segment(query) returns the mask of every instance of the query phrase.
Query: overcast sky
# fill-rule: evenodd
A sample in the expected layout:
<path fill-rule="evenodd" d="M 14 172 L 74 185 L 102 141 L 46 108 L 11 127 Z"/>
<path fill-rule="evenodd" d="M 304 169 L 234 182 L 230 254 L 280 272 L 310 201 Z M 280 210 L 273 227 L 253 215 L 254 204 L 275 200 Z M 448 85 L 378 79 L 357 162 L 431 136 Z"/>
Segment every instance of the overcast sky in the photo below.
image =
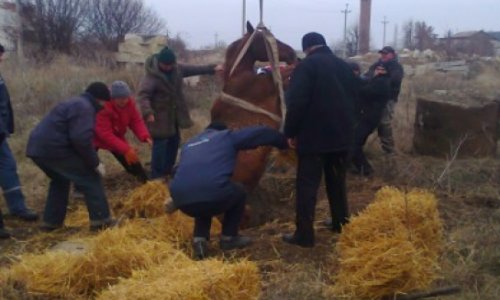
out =
<path fill-rule="evenodd" d="M 424 21 L 435 28 L 435 33 L 442 37 L 447 30 L 454 32 L 475 30 L 500 31 L 500 0 L 372 0 L 371 33 L 371 48 L 378 48 L 382 46 L 383 32 L 383 20 L 385 15 L 388 22 L 386 29 L 386 44 L 392 44 L 395 36 L 395 24 L 399 27 L 399 33 L 401 37 L 402 26 L 407 20 Z M 145 0 L 146 4 L 157 12 L 166 22 L 170 35 L 179 34 L 187 43 L 189 48 L 199 48 L 211 45 L 217 40 L 229 43 L 241 37 L 242 0 Z M 322 32 L 329 44 L 343 40 L 344 16 L 341 12 L 349 3 L 348 26 L 359 21 L 359 0 L 264 0 L 264 23 L 276 37 L 295 48 L 300 50 L 300 40 L 303 34 L 312 31 Z M 259 0 L 246 0 L 247 19 L 255 25 L 259 22 Z"/>

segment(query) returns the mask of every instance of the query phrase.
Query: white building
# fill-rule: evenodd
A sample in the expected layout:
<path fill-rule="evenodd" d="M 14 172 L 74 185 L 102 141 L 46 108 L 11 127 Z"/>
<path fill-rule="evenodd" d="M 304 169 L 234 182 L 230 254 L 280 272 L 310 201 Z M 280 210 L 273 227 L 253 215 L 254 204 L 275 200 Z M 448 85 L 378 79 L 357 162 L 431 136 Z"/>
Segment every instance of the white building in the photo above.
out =
<path fill-rule="evenodd" d="M 18 5 L 16 0 L 0 0 L 0 43 L 5 47 L 7 51 L 20 51 L 20 39 L 16 37 L 18 36 L 21 28 L 20 19 L 18 12 Z"/>

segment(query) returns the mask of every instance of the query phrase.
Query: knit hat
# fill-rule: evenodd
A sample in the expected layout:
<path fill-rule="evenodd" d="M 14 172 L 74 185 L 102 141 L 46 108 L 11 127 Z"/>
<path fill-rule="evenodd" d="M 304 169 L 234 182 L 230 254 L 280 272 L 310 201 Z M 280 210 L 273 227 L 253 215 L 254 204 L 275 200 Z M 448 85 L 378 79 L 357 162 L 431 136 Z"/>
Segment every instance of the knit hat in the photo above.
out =
<path fill-rule="evenodd" d="M 100 100 L 109 101 L 110 99 L 110 93 L 108 88 L 105 83 L 101 82 L 93 82 L 86 88 L 85 92 L 89 93 L 91 95 L 95 98 Z"/>
<path fill-rule="evenodd" d="M 316 32 L 311 32 L 306 34 L 305 34 L 302 39 L 302 50 L 304 51 L 309 48 L 313 46 L 320 45 L 326 45 L 326 41 L 324 37 L 320 34 Z"/>
<path fill-rule="evenodd" d="M 131 92 L 129 86 L 123 81 L 114 81 L 111 85 L 110 91 L 111 97 L 112 98 L 125 98 L 130 96 Z"/>
<path fill-rule="evenodd" d="M 174 53 L 170 48 L 166 47 L 164 47 L 158 54 L 158 60 L 160 63 L 169 64 L 174 64 L 176 61 L 176 57 Z"/>

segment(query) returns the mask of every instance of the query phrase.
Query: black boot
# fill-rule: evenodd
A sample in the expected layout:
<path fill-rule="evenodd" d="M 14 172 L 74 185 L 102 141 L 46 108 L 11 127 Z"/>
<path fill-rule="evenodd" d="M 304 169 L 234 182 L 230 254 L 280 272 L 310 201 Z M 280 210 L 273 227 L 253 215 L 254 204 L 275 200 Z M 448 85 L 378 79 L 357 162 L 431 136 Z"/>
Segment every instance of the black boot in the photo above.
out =
<path fill-rule="evenodd" d="M 0 211 L 0 239 L 5 239 L 10 238 L 11 235 L 10 234 L 4 227 L 3 220 L 3 218 L 1 210 Z"/>
<path fill-rule="evenodd" d="M 37 213 L 34 211 L 28 208 L 25 209 L 21 211 L 11 213 L 11 215 L 15 217 L 24 221 L 37 221 L 39 217 Z"/>
<path fill-rule="evenodd" d="M 232 237 L 227 236 L 223 236 L 221 237 L 219 245 L 222 250 L 227 250 L 240 249 L 245 247 L 251 244 L 252 243 L 252 239 L 250 237 L 237 235 L 238 236 L 230 236 Z"/>
<path fill-rule="evenodd" d="M 196 260 L 202 260 L 206 258 L 207 257 L 208 247 L 208 243 L 206 238 L 200 237 L 194 237 L 192 245 L 193 253 L 193 258 Z"/>
<path fill-rule="evenodd" d="M 282 236 L 282 240 L 287 243 L 294 245 L 300 246 L 301 247 L 310 248 L 314 247 L 314 241 L 315 240 L 302 238 L 296 234 L 289 233 L 287 234 L 283 234 Z"/>

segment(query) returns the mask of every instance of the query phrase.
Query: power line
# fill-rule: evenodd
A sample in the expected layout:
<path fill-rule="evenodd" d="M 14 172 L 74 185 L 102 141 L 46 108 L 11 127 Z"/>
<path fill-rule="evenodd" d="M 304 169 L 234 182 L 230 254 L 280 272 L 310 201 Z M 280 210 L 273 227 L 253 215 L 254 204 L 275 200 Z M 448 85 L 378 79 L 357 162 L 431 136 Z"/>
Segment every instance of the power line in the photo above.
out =
<path fill-rule="evenodd" d="M 381 22 L 383 25 L 383 46 L 382 44 L 383 48 L 386 44 L 386 27 L 389 22 L 386 17 L 387 16 L 384 16 L 384 20 Z"/>
<path fill-rule="evenodd" d="M 344 14 L 344 57 L 347 57 L 347 15 L 351 12 L 348 8 L 348 4 L 346 2 L 346 6 L 345 10 L 342 10 L 341 13 Z"/>

